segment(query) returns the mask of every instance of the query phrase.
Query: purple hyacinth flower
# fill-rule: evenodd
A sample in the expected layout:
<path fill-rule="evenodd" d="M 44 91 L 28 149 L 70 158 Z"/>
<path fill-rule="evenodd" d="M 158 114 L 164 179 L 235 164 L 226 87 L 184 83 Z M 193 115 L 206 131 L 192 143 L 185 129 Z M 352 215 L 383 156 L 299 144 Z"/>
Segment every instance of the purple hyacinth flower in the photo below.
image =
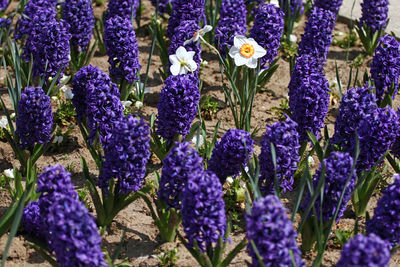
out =
<path fill-rule="evenodd" d="M 9 29 L 11 25 L 11 20 L 6 18 L 0 18 L 0 29 Z"/>
<path fill-rule="evenodd" d="M 70 26 L 69 31 L 72 36 L 71 41 L 72 46 L 78 50 L 84 52 L 87 48 L 92 37 L 93 33 L 94 23 L 95 23 L 94 18 L 93 9 L 91 0 L 66 0 L 63 4 L 63 18 Z"/>
<path fill-rule="evenodd" d="M 126 19 L 131 20 L 131 18 L 135 18 L 137 10 L 140 4 L 140 0 L 109 0 L 107 14 L 107 16 L 120 16 L 125 18 Z"/>
<path fill-rule="evenodd" d="M 297 266 L 305 266 L 301 259 L 301 253 L 296 243 L 297 234 L 294 230 L 291 222 L 286 214 L 287 210 L 275 195 L 268 195 L 268 196 L 260 198 L 254 201 L 250 213 L 245 216 L 247 226 L 246 229 L 246 236 L 249 241 L 247 248 L 248 253 L 252 258 L 252 262 L 249 266 L 260 266 L 257 256 L 250 241 L 253 241 L 265 266 L 292 266 L 292 259 L 291 252 Z"/>
<path fill-rule="evenodd" d="M 328 158 L 324 159 L 325 171 L 325 183 L 323 195 L 323 202 L 321 205 L 321 200 L 320 196 L 315 200 L 314 206 L 317 212 L 317 216 L 319 217 L 319 212 L 322 206 L 322 219 L 324 223 L 329 222 L 334 216 L 341 194 L 344 189 L 346 181 L 350 178 L 348 185 L 343 196 L 342 202 L 339 208 L 339 211 L 336 218 L 337 223 L 343 215 L 355 187 L 356 177 L 355 172 L 351 173 L 353 166 L 353 159 L 349 153 L 341 152 L 332 152 Z M 313 180 L 314 189 L 316 188 L 322 173 L 322 165 L 314 175 Z M 308 193 L 304 206 L 304 209 L 308 204 L 311 197 Z"/>
<path fill-rule="evenodd" d="M 315 6 L 326 10 L 330 10 L 332 12 L 337 15 L 342 4 L 343 0 L 316 0 L 314 4 Z"/>
<path fill-rule="evenodd" d="M 182 208 L 181 212 L 182 216 L 182 224 L 190 247 L 193 247 L 195 240 L 202 251 L 207 247 L 217 243 L 220 237 L 224 238 L 226 226 L 225 204 L 223 198 L 223 191 L 222 186 L 217 176 L 212 171 L 205 171 L 200 175 L 191 176 L 183 190 L 182 199 Z"/>
<path fill-rule="evenodd" d="M 277 122 L 271 125 L 267 125 L 266 132 L 262 141 L 261 142 L 261 154 L 259 155 L 260 171 L 260 180 L 262 191 L 265 193 L 269 193 L 273 192 L 274 186 L 274 175 L 276 171 L 277 178 L 280 186 L 283 190 L 284 194 L 287 190 L 291 191 L 293 190 L 294 174 L 297 169 L 297 165 L 300 159 L 299 152 L 300 145 L 299 142 L 299 135 L 297 131 L 297 124 L 288 117 L 285 122 Z M 276 159 L 276 170 L 274 168 L 271 151 L 271 143 L 273 143 L 275 147 Z"/>
<path fill-rule="evenodd" d="M 169 76 L 164 82 L 165 86 L 161 90 L 159 102 L 157 106 L 158 110 L 157 121 L 157 134 L 169 141 L 172 142 L 175 136 L 179 134 L 185 137 L 189 132 L 191 124 L 197 113 L 197 105 L 199 104 L 200 96 L 197 79 L 189 74 L 185 75 Z"/>
<path fill-rule="evenodd" d="M 36 144 L 47 144 L 51 139 L 51 132 L 53 124 L 53 117 L 50 100 L 50 97 L 45 94 L 42 88 L 38 87 L 26 87 L 21 94 L 21 97 L 18 103 L 18 114 L 16 120 L 16 132 L 20 140 L 21 147 L 24 149 L 32 147 Z"/>
<path fill-rule="evenodd" d="M 54 194 L 54 201 L 49 208 L 46 220 L 49 227 L 47 229 L 50 241 L 49 247 L 55 252 L 57 260 L 61 267 L 86 266 L 95 266 L 104 267 L 108 266 L 105 261 L 103 252 L 101 250 L 101 238 L 99 234 L 95 219 L 86 208 L 84 203 L 72 197 L 58 192 Z"/>
<path fill-rule="evenodd" d="M 371 220 L 367 221 L 366 225 L 367 235 L 372 233 L 377 235 L 384 240 L 388 241 L 390 243 L 391 249 L 396 246 L 400 244 L 400 175 L 397 174 L 393 177 L 395 178 L 394 183 L 390 185 L 383 191 L 383 195 L 378 201 L 377 207 L 374 210 L 374 215 Z"/>
<path fill-rule="evenodd" d="M 150 151 L 150 129 L 147 123 L 142 119 L 137 118 L 132 115 L 128 115 L 127 117 L 122 117 L 114 123 L 113 130 L 109 139 L 107 148 L 105 150 L 105 160 L 103 166 L 102 173 L 99 179 L 99 185 L 106 193 L 107 191 L 110 179 L 117 178 L 119 185 L 119 191 L 124 194 L 137 191 L 141 188 L 146 172 L 146 166 L 151 154 Z"/>
<path fill-rule="evenodd" d="M 324 126 L 324 121 L 328 112 L 329 104 L 329 84 L 323 72 L 321 61 L 323 59 L 316 58 L 311 55 L 303 55 L 298 58 L 294 68 L 289 86 L 289 104 L 293 119 L 298 125 L 297 129 L 300 136 L 300 143 L 308 139 L 307 131 L 313 133 L 318 138 L 320 133 L 320 129 Z"/>
<path fill-rule="evenodd" d="M 250 32 L 250 37 L 254 39 L 260 46 L 267 50 L 267 54 L 261 58 L 261 64 L 260 62 L 261 69 L 267 69 L 269 64 L 271 64 L 274 59 L 278 53 L 278 49 L 280 46 L 280 40 L 283 32 L 284 26 L 284 14 L 279 7 L 272 4 L 264 4 L 259 6 L 258 10 L 255 17 L 254 25 Z"/>
<path fill-rule="evenodd" d="M 222 56 L 225 57 L 227 48 L 229 49 L 233 44 L 233 40 L 234 36 L 241 35 L 245 36 L 247 25 L 247 14 L 246 5 L 244 0 L 222 0 L 220 10 L 220 16 L 217 27 L 215 30 L 215 43 Z"/>
<path fill-rule="evenodd" d="M 301 37 L 301 41 L 299 44 L 298 54 L 301 55 L 307 54 L 311 54 L 318 58 L 326 59 L 332 39 L 332 32 L 334 28 L 336 19 L 336 15 L 331 11 L 316 7 L 311 10 L 311 13 L 305 27 L 304 33 Z"/>
<path fill-rule="evenodd" d="M 107 51 L 109 65 L 110 76 L 117 80 L 125 80 L 131 83 L 138 80 L 137 76 L 140 70 L 141 66 L 139 63 L 139 57 L 138 44 L 131 20 L 120 16 L 110 16 L 106 18 L 104 28 L 104 41 Z"/>
<path fill-rule="evenodd" d="M 0 0 L 0 11 L 5 11 L 10 3 L 10 1 L 8 0 Z"/>
<path fill-rule="evenodd" d="M 399 81 L 400 71 L 400 43 L 396 39 L 396 38 L 389 35 L 385 36 L 380 38 L 379 44 L 375 51 L 372 61 L 371 66 L 371 76 L 375 84 L 376 90 L 377 99 L 381 100 L 386 93 L 391 89 L 392 85 L 394 85 L 393 100 L 397 94 Z"/>
<path fill-rule="evenodd" d="M 344 246 L 339 260 L 336 267 L 354 267 L 358 266 L 367 267 L 388 267 L 391 255 L 388 243 L 375 234 L 369 234 L 368 236 L 360 235 L 355 236 L 348 241 Z"/>
<path fill-rule="evenodd" d="M 41 239 L 45 239 L 45 234 L 42 230 L 41 223 L 41 219 L 39 203 L 38 201 L 31 201 L 24 209 L 21 220 L 24 227 L 27 232 L 31 235 L 32 235 Z"/>
<path fill-rule="evenodd" d="M 210 159 L 208 162 L 208 169 L 214 172 L 218 177 L 223 184 L 228 176 L 236 176 L 240 174 L 242 166 L 245 167 L 253 152 L 254 141 L 252 139 L 250 133 L 243 130 L 235 129 L 229 129 L 224 135 L 221 140 L 216 143 Z"/>
<path fill-rule="evenodd" d="M 191 147 L 189 142 L 182 143 L 176 143 L 175 147 L 171 151 L 163 161 L 162 174 L 159 183 L 159 188 L 157 194 L 158 198 L 166 203 L 168 207 L 180 210 L 181 206 L 180 204 L 182 199 L 182 191 L 188 180 L 193 176 L 202 175 L 203 169 L 203 160 L 197 152 L 196 150 Z"/>
<path fill-rule="evenodd" d="M 151 0 L 152 5 L 156 8 L 157 2 L 158 1 L 158 11 L 160 15 L 164 14 L 168 12 L 168 6 L 172 1 L 170 0 Z"/>
<path fill-rule="evenodd" d="M 167 31 L 167 36 L 171 39 L 175 32 L 175 29 L 180 25 L 182 21 L 189 20 L 195 20 L 196 24 L 200 24 L 200 23 L 205 17 L 205 0 L 174 0 L 172 3 L 172 13 L 169 19 Z"/>
<path fill-rule="evenodd" d="M 290 0 L 290 14 L 292 17 L 295 16 L 301 16 L 304 12 L 303 0 Z M 287 17 L 289 14 L 288 4 L 287 0 L 279 0 L 279 5 L 282 10 Z"/>
<path fill-rule="evenodd" d="M 387 25 L 388 17 L 388 12 L 389 0 L 364 0 L 361 4 L 361 9 L 362 15 L 360 19 L 359 23 L 362 28 L 365 23 L 366 27 L 371 30 L 372 34 L 380 30 L 384 30 Z"/>

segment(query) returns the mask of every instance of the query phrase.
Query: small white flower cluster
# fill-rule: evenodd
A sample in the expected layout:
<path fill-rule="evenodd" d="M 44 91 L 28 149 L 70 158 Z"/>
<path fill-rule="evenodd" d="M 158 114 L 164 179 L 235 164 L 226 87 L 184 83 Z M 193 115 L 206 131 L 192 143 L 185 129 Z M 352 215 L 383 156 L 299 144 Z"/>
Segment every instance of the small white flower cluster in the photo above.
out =
<path fill-rule="evenodd" d="M 8 125 L 8 121 L 6 117 L 2 117 L 0 120 L 0 129 L 4 129 L 2 128 L 6 129 Z"/>
<path fill-rule="evenodd" d="M 234 58 L 234 61 L 237 66 L 241 66 L 245 65 L 250 68 L 256 68 L 258 64 L 258 59 L 266 55 L 266 50 L 259 45 L 253 38 L 247 38 L 244 36 L 239 35 L 234 37 L 234 46 L 232 46 L 229 52 L 230 57 Z M 187 51 L 185 47 L 181 46 L 176 50 L 176 54 L 170 55 L 169 60 L 171 64 L 170 70 L 172 75 L 186 74 L 189 72 L 193 72 L 197 70 L 197 63 L 193 59 L 195 52 L 193 51 Z M 184 42 L 185 45 L 195 42 L 196 43 L 200 43 L 201 38 L 208 32 L 212 30 L 212 28 L 209 24 L 195 33 L 192 38 Z"/>

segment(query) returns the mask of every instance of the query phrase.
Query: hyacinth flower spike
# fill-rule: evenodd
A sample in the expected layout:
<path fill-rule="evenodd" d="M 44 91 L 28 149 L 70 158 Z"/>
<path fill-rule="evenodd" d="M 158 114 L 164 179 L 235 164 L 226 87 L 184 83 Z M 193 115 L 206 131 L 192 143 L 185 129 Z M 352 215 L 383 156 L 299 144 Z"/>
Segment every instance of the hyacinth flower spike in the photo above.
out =
<path fill-rule="evenodd" d="M 185 47 L 181 46 L 176 50 L 176 54 L 168 56 L 171 63 L 171 65 L 170 70 L 173 76 L 187 74 L 188 72 L 192 72 L 192 73 L 197 69 L 197 65 L 193 58 L 196 52 L 192 51 L 187 51 Z"/>
<path fill-rule="evenodd" d="M 266 50 L 259 45 L 257 43 L 253 38 L 248 38 L 238 35 L 240 36 L 235 36 L 234 40 L 234 44 L 231 48 L 229 52 L 230 57 L 234 59 L 234 61 L 237 66 L 241 66 L 245 65 L 250 68 L 255 69 L 258 64 L 258 59 L 266 55 Z"/>

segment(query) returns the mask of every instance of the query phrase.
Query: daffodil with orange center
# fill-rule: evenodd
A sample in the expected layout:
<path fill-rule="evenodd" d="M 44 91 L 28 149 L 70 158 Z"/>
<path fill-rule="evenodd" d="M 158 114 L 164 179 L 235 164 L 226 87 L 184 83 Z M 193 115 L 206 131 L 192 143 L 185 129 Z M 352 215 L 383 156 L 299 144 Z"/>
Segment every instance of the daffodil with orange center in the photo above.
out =
<path fill-rule="evenodd" d="M 234 46 L 232 46 L 229 52 L 230 57 L 234 59 L 236 65 L 239 66 L 245 65 L 250 68 L 256 68 L 258 63 L 258 59 L 266 55 L 266 50 L 259 45 L 257 43 L 253 38 L 248 38 L 239 35 L 234 37 Z"/>

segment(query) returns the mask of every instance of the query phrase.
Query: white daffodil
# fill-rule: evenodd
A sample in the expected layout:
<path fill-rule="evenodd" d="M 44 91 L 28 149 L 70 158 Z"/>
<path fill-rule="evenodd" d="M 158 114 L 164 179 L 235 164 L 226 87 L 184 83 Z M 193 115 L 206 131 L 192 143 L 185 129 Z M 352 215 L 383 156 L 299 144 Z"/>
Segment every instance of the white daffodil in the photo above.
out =
<path fill-rule="evenodd" d="M 7 169 L 3 171 L 3 174 L 7 177 L 13 179 L 14 179 L 14 173 L 13 169 Z"/>
<path fill-rule="evenodd" d="M 234 46 L 231 47 L 229 54 L 234 60 L 236 65 L 239 66 L 245 65 L 250 68 L 257 68 L 258 59 L 266 55 L 266 50 L 259 45 L 257 43 L 253 38 L 247 38 L 244 36 L 239 35 L 234 37 Z"/>
<path fill-rule="evenodd" d="M 64 94 L 66 99 L 72 99 L 74 95 L 72 92 L 72 90 L 66 86 L 62 86 L 60 89 Z"/>
<path fill-rule="evenodd" d="M 189 43 L 195 42 L 200 43 L 200 37 L 203 37 L 206 33 L 211 31 L 212 30 L 212 26 L 210 25 L 205 25 L 203 28 L 195 32 L 192 38 L 184 42 L 184 45 L 191 44 Z"/>
<path fill-rule="evenodd" d="M 170 69 L 171 73 L 175 76 L 181 74 L 187 74 L 188 72 L 192 72 L 196 70 L 197 69 L 197 65 L 193 58 L 196 52 L 192 51 L 188 51 L 182 46 L 181 46 L 176 50 L 176 54 L 172 55 L 169 56 L 169 59 L 172 65 L 171 65 Z"/>
<path fill-rule="evenodd" d="M 6 129 L 6 128 L 8 125 L 8 121 L 6 117 L 2 117 L 0 120 L 0 129 L 2 128 Z"/>
<path fill-rule="evenodd" d="M 276 6 L 279 7 L 279 1 L 277 0 L 271 0 L 270 3 L 271 4 Z"/>

